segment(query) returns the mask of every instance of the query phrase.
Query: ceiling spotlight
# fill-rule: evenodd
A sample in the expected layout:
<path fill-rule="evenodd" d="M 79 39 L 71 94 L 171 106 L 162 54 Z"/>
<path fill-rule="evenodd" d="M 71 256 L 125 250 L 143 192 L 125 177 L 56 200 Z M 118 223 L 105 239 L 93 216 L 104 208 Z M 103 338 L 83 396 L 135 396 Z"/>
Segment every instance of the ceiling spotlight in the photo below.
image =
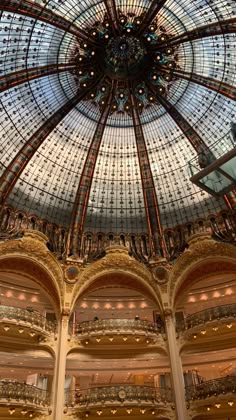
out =
<path fill-rule="evenodd" d="M 85 414 L 85 417 L 88 417 L 89 415 L 89 413 L 87 411 Z"/>
<path fill-rule="evenodd" d="M 234 324 L 230 323 L 228 325 L 227 323 L 227 328 L 232 328 L 232 325 Z"/>
<path fill-rule="evenodd" d="M 153 80 L 157 80 L 157 75 L 155 73 L 152 77 Z"/>
<path fill-rule="evenodd" d="M 100 342 L 101 340 L 100 336 L 99 338 L 98 336 L 96 339 L 97 342 Z"/>
<path fill-rule="evenodd" d="M 123 339 L 123 341 L 127 341 L 127 337 L 124 336 Z"/>
<path fill-rule="evenodd" d="M 9 331 L 10 327 L 6 326 L 4 326 L 4 330 L 7 331 Z"/>
<path fill-rule="evenodd" d="M 111 409 L 111 413 L 114 415 L 117 411 L 116 409 Z"/>
<path fill-rule="evenodd" d="M 34 337 L 35 336 L 35 332 L 32 331 L 29 333 L 31 337 Z"/>
<path fill-rule="evenodd" d="M 89 340 L 86 340 L 85 343 L 86 345 L 89 344 Z"/>
<path fill-rule="evenodd" d="M 126 411 L 129 415 L 130 413 L 131 415 L 132 409 L 126 409 Z"/>
<path fill-rule="evenodd" d="M 108 39 L 109 38 L 109 34 L 105 34 L 105 39 Z"/>
<path fill-rule="evenodd" d="M 17 330 L 19 331 L 18 332 L 21 334 L 25 331 L 21 328 Z"/>
<path fill-rule="evenodd" d="M 140 409 L 141 414 L 145 414 L 146 410 L 144 409 Z"/>
<path fill-rule="evenodd" d="M 143 89 L 139 89 L 138 92 L 140 94 L 144 93 L 143 92 Z"/>
<path fill-rule="evenodd" d="M 85 83 L 83 83 L 82 86 L 85 87 L 88 85 Z"/>
<path fill-rule="evenodd" d="M 149 43 L 151 41 L 151 37 L 149 36 L 146 38 Z"/>
<path fill-rule="evenodd" d="M 30 412 L 32 413 L 29 413 L 29 417 L 32 418 L 34 413 Z"/>
<path fill-rule="evenodd" d="M 126 30 L 128 34 L 129 33 L 131 32 L 131 28 L 127 28 Z"/>
<path fill-rule="evenodd" d="M 109 26 L 109 22 L 106 22 L 105 25 L 106 28 L 110 27 Z"/>
<path fill-rule="evenodd" d="M 83 73 L 80 69 L 79 71 L 79 75 L 82 75 Z"/>
<path fill-rule="evenodd" d="M 155 415 L 155 411 L 153 409 L 151 412 L 152 415 Z"/>
<path fill-rule="evenodd" d="M 96 94 L 92 93 L 90 95 L 93 99 L 95 95 Z"/>
<path fill-rule="evenodd" d="M 209 405 L 207 408 L 207 411 L 210 411 L 211 409 L 211 407 Z"/>
<path fill-rule="evenodd" d="M 206 330 L 204 328 L 202 331 L 201 329 L 201 334 L 204 335 L 206 334 Z"/>
<path fill-rule="evenodd" d="M 95 55 L 95 51 L 91 51 L 91 55 L 94 56 Z"/>
<path fill-rule="evenodd" d="M 22 409 L 21 412 L 22 415 L 26 415 L 27 414 L 27 410 L 26 409 Z"/>
<path fill-rule="evenodd" d="M 15 410 L 15 408 L 9 408 L 9 410 L 8 410 L 10 415 L 14 414 Z"/>
<path fill-rule="evenodd" d="M 140 341 L 140 337 L 136 337 L 135 339 L 138 343 Z"/>
<path fill-rule="evenodd" d="M 122 94 L 121 92 L 119 95 L 120 98 L 123 98 L 124 96 L 123 92 Z"/>
<path fill-rule="evenodd" d="M 221 406 L 221 404 L 220 403 L 216 403 L 215 406 L 215 407 L 219 409 Z"/>
<path fill-rule="evenodd" d="M 90 74 L 90 76 L 94 76 L 95 72 L 94 74 L 94 71 L 91 71 Z"/>
<path fill-rule="evenodd" d="M 96 30 L 95 32 L 94 30 L 92 33 L 92 36 L 96 36 L 97 34 Z"/>
<path fill-rule="evenodd" d="M 102 414 L 102 410 L 97 410 L 97 414 L 100 416 Z"/>
<path fill-rule="evenodd" d="M 113 342 L 112 341 L 115 339 L 113 337 L 109 337 L 109 341 Z"/>
<path fill-rule="evenodd" d="M 218 329 L 218 327 L 216 326 L 212 328 L 213 331 L 217 331 Z"/>
<path fill-rule="evenodd" d="M 102 86 L 101 89 L 102 92 L 105 92 L 106 88 L 105 86 Z"/>
<path fill-rule="evenodd" d="M 197 334 L 194 334 L 193 337 L 195 340 L 197 338 Z"/>
<path fill-rule="evenodd" d="M 228 401 L 228 405 L 232 407 L 234 403 L 233 401 Z"/>

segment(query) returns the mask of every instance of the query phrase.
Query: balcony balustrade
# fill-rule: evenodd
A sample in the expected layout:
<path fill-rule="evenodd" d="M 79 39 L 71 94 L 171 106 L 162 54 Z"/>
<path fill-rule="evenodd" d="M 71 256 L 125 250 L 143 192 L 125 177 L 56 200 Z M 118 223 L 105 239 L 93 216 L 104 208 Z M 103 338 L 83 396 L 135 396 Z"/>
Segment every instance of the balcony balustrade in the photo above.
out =
<path fill-rule="evenodd" d="M 236 304 L 226 304 L 228 305 L 223 305 L 215 307 L 209 308 L 205 310 L 198 312 L 187 317 L 181 322 L 177 323 L 177 331 L 185 331 L 193 328 L 197 326 L 200 326 L 212 321 L 221 320 L 229 321 L 229 319 L 236 319 Z"/>
<path fill-rule="evenodd" d="M 84 339 L 87 345 L 89 340 L 94 339 L 98 342 L 106 340 L 111 342 L 117 340 L 121 343 L 125 343 L 129 339 L 133 338 L 137 343 L 140 342 L 140 344 L 144 342 L 148 343 L 152 343 L 160 340 L 160 345 L 163 340 L 160 333 L 164 332 L 153 323 L 147 320 L 135 319 L 101 319 L 81 322 L 75 325 L 71 326 L 71 332 L 77 336 L 82 342 Z"/>
<path fill-rule="evenodd" d="M 36 331 L 43 333 L 43 332 L 47 334 L 51 333 L 55 333 L 56 329 L 56 323 L 49 321 L 42 315 L 38 312 L 32 309 L 26 309 L 4 305 L 0 305 L 0 323 L 4 323 L 5 328 L 6 332 L 10 325 L 15 325 L 30 328 L 31 334 L 33 336 L 33 332 Z"/>
<path fill-rule="evenodd" d="M 49 393 L 47 391 L 28 384 L 16 381 L 12 381 L 3 379 L 4 380 L 0 380 L 0 405 L 10 404 L 19 406 L 20 405 L 28 406 L 33 407 L 48 407 L 50 403 Z"/>
<path fill-rule="evenodd" d="M 221 394 L 236 393 L 236 376 L 232 375 L 207 381 L 205 381 L 199 384 L 188 386 L 186 388 L 186 400 L 197 400 L 206 399 L 213 396 L 217 396 Z"/>
<path fill-rule="evenodd" d="M 75 390 L 72 394 L 68 394 L 66 402 L 68 406 L 87 407 L 111 406 L 122 404 L 122 406 L 131 406 L 137 404 L 137 402 L 144 406 L 153 407 L 160 405 L 160 406 L 173 402 L 172 390 L 168 388 L 155 388 L 151 386 L 137 385 L 116 385 L 112 386 L 101 386 L 95 387 L 85 390 Z"/>
<path fill-rule="evenodd" d="M 164 231 L 164 235 L 167 251 L 167 259 L 172 260 L 178 257 L 184 251 L 191 236 L 198 233 L 210 233 L 216 240 L 224 242 L 236 243 L 236 216 L 235 211 L 230 211 L 226 210 L 220 214 L 212 215 L 206 219 L 202 218 Z M 21 210 L 15 210 L 7 206 L 2 209 L 0 220 L 0 241 L 17 238 L 21 237 L 27 229 L 41 232 L 48 237 L 48 247 L 56 256 L 60 260 L 66 256 L 69 257 L 67 254 L 67 246 L 69 235 L 67 227 L 58 226 L 47 221 L 39 219 L 35 216 L 27 215 Z M 153 258 L 154 252 L 152 238 L 147 235 L 127 235 L 121 234 L 119 235 L 102 233 L 97 235 L 84 232 L 80 238 L 79 259 L 85 263 L 94 261 L 104 256 L 106 252 L 106 248 L 112 245 L 121 245 L 127 248 L 130 255 L 145 264 L 148 264 L 149 260 Z"/>

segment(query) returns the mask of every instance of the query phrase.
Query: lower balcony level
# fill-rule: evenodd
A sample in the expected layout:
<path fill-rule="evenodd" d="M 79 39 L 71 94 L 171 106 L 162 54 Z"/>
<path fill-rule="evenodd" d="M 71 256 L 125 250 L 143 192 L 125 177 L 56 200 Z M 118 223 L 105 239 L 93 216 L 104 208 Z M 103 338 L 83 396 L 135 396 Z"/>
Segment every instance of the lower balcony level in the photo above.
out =
<path fill-rule="evenodd" d="M 15 418 L 24 417 L 35 418 L 41 415 L 47 415 L 50 411 L 50 399 L 49 395 L 47 391 L 36 387 L 32 385 L 24 383 L 25 382 L 11 381 L 3 378 L 0 382 L 0 418 Z"/>

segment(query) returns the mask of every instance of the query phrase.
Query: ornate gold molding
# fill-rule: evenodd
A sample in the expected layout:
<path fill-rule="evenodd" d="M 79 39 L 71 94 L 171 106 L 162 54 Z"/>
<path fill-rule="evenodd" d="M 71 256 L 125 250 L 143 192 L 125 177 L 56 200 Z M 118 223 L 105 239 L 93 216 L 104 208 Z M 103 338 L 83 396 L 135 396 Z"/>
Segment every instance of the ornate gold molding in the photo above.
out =
<path fill-rule="evenodd" d="M 192 285 L 197 281 L 207 277 L 224 272 L 236 274 L 236 248 L 232 245 L 215 241 L 208 236 L 199 234 L 197 238 L 190 242 L 190 246 L 176 261 L 171 271 L 169 287 L 170 301 L 173 305 L 180 292 L 183 288 L 188 286 L 190 281 Z"/>
<path fill-rule="evenodd" d="M 158 303 L 160 305 L 159 291 L 156 283 L 150 271 L 147 267 L 136 260 L 133 257 L 129 256 L 127 248 L 120 246 L 114 246 L 106 247 L 106 256 L 86 267 L 80 271 L 78 281 L 75 285 L 72 295 L 72 308 L 80 295 L 97 279 L 101 277 L 114 275 L 119 276 L 124 276 L 127 278 L 134 279 L 140 283 L 144 289 L 146 288 L 147 293 L 153 297 Z"/>
<path fill-rule="evenodd" d="M 41 286 L 53 300 L 56 307 L 57 312 L 59 312 L 62 305 L 64 294 L 64 289 L 63 272 L 60 265 L 57 260 L 47 247 L 46 244 L 48 240 L 46 236 L 38 231 L 30 230 L 26 230 L 24 236 L 19 239 L 8 240 L 0 243 L 0 271 L 14 272 L 26 276 L 30 278 Z"/>

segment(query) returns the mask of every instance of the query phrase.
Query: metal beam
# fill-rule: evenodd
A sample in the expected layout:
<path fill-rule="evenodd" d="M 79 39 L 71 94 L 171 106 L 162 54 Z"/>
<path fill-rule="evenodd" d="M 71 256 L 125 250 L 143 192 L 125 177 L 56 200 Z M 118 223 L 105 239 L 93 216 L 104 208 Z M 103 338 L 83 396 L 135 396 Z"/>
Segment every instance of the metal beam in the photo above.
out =
<path fill-rule="evenodd" d="M 188 80 L 195 83 L 203 86 L 207 88 L 223 95 L 231 99 L 236 100 L 236 87 L 228 84 L 219 80 L 214 79 L 193 73 L 190 73 L 177 69 L 173 71 L 173 75 L 183 79 Z"/>
<path fill-rule="evenodd" d="M 72 34 L 93 44 L 96 44 L 95 40 L 91 37 L 83 30 L 78 27 L 73 23 L 72 23 L 59 14 L 57 14 L 51 10 L 46 8 L 46 6 L 43 7 L 36 3 L 32 3 L 31 1 L 27 0 L 0 0 L 0 10 L 9 12 L 16 13 L 34 18 L 40 20 L 56 27 Z"/>
<path fill-rule="evenodd" d="M 113 35 L 116 35 L 120 33 L 119 23 L 116 6 L 115 0 L 104 0 L 104 4 L 105 4 L 109 21 L 111 24 Z"/>
<path fill-rule="evenodd" d="M 215 36 L 219 35 L 232 33 L 236 33 L 236 17 L 223 21 L 217 21 L 211 24 L 208 24 L 180 34 L 172 37 L 169 37 L 167 41 L 163 43 L 159 43 L 153 46 L 153 49 L 159 49 L 163 47 L 171 46 L 203 38 Z"/>
<path fill-rule="evenodd" d="M 70 243 L 68 247 L 69 249 L 69 254 L 73 254 L 73 256 L 78 256 L 80 251 L 80 237 L 83 231 L 84 224 L 87 210 L 89 197 L 91 186 L 93 180 L 93 176 L 98 155 L 104 131 L 109 114 L 115 91 L 117 82 L 115 82 L 111 89 L 105 105 L 103 109 L 100 117 L 92 140 L 87 154 L 80 180 L 76 195 L 75 201 L 72 213 L 70 233 Z"/>
<path fill-rule="evenodd" d="M 148 26 L 152 23 L 153 19 L 157 16 L 158 13 L 167 1 L 168 0 L 153 0 L 140 26 L 138 33 L 139 35 L 143 33 L 144 33 Z"/>
<path fill-rule="evenodd" d="M 33 68 L 29 68 L 22 70 L 10 73 L 0 77 L 0 92 L 4 92 L 4 91 L 12 88 L 21 84 L 41 77 L 46 76 L 53 74 L 72 70 L 76 67 L 76 63 L 69 63 L 67 64 L 55 64 L 44 66 Z"/>
<path fill-rule="evenodd" d="M 146 215 L 148 224 L 149 234 L 152 239 L 153 244 L 153 248 L 156 255 L 160 255 L 166 258 L 167 253 L 161 222 L 159 209 L 153 177 L 151 169 L 147 150 L 143 132 L 142 126 L 132 90 L 130 88 L 130 92 L 131 109 L 137 149 L 140 169 L 144 199 Z"/>
<path fill-rule="evenodd" d="M 82 100 L 87 96 L 90 91 L 94 89 L 97 85 L 99 81 L 95 81 L 89 88 L 85 89 L 77 94 L 71 99 L 67 102 L 51 116 L 49 118 L 30 138 L 23 146 L 9 165 L 5 170 L 3 174 L 0 179 L 0 205 L 6 200 L 19 177 L 22 172 L 32 157 L 41 145 L 46 138 L 66 115 Z"/>

